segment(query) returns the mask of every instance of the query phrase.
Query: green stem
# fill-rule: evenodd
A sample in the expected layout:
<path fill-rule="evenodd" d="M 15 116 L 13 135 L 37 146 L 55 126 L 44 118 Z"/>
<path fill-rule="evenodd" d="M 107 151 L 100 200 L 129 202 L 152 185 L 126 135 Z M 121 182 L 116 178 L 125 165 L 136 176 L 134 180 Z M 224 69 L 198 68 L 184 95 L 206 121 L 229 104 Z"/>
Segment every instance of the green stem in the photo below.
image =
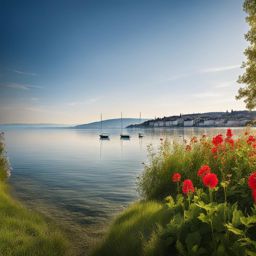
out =
<path fill-rule="evenodd" d="M 209 188 L 209 193 L 210 203 L 214 202 L 213 201 L 212 195 L 212 191 L 210 187 Z"/>
<path fill-rule="evenodd" d="M 212 238 L 213 242 L 215 242 L 213 228 L 213 224 L 211 219 L 210 224 L 211 228 Z"/>
<path fill-rule="evenodd" d="M 215 243 L 214 234 L 213 229 L 213 225 L 212 220 L 211 218 L 210 222 L 212 237 L 213 243 Z M 209 193 L 210 203 L 214 202 L 213 201 L 213 195 L 212 190 L 209 186 Z"/>
<path fill-rule="evenodd" d="M 185 223 L 185 203 L 182 204 L 183 212 L 183 217 Z"/>
<path fill-rule="evenodd" d="M 227 197 L 226 188 L 224 186 L 224 195 L 225 203 L 227 203 Z"/>
<path fill-rule="evenodd" d="M 179 194 L 179 182 L 177 182 L 177 194 Z"/>
<path fill-rule="evenodd" d="M 226 187 L 223 187 L 224 191 L 225 204 L 224 207 L 224 222 L 226 222 L 226 215 L 227 201 Z"/>
<path fill-rule="evenodd" d="M 190 193 L 188 193 L 188 197 L 189 207 L 190 209 Z"/>

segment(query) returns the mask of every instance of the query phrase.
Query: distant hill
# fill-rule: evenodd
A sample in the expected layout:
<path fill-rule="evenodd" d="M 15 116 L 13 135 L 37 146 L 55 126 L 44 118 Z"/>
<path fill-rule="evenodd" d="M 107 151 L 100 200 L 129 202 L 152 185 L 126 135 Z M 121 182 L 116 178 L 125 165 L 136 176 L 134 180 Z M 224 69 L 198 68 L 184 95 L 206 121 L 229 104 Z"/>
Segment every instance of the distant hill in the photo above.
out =
<path fill-rule="evenodd" d="M 121 127 L 121 119 L 119 118 L 115 119 L 102 120 L 102 125 L 103 129 L 116 129 Z M 128 126 L 142 123 L 148 120 L 148 119 L 130 118 L 123 118 L 123 128 L 127 127 Z M 90 123 L 86 124 L 83 124 L 72 127 L 72 128 L 79 129 L 100 129 L 101 125 L 101 122 L 99 121 Z"/>

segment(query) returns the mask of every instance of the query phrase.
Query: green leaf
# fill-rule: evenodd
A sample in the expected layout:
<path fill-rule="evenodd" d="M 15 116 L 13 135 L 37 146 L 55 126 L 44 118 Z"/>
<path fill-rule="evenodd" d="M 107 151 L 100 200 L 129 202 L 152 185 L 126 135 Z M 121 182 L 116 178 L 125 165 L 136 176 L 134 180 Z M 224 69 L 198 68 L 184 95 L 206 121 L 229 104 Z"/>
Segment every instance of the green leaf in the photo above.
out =
<path fill-rule="evenodd" d="M 246 255 L 249 256 L 256 256 L 256 252 L 254 251 L 252 251 L 246 250 Z"/>
<path fill-rule="evenodd" d="M 180 241 L 181 240 L 177 240 L 176 244 L 176 248 L 180 255 L 186 256 L 187 255 L 186 251 L 184 247 Z"/>
<path fill-rule="evenodd" d="M 201 236 L 199 232 L 194 232 L 189 234 L 188 234 L 185 240 L 187 248 L 188 248 L 188 251 L 192 250 L 192 249 L 196 244 L 197 246 L 200 245 L 201 240 Z"/>
<path fill-rule="evenodd" d="M 172 208 L 175 204 L 174 200 L 172 196 L 167 196 L 165 199 L 165 201 L 168 207 Z"/>
<path fill-rule="evenodd" d="M 238 240 L 242 246 L 254 246 L 256 250 L 256 241 L 249 239 L 251 238 L 245 237 L 247 238 L 242 238 Z"/>
<path fill-rule="evenodd" d="M 256 223 L 256 216 L 254 215 L 255 216 L 241 217 L 240 221 L 241 219 L 241 223 L 247 227 L 250 227 L 255 225 Z"/>
<path fill-rule="evenodd" d="M 217 255 L 220 256 L 226 256 L 227 255 L 226 252 L 224 245 L 222 243 L 220 244 L 219 245 L 217 249 Z"/>
<path fill-rule="evenodd" d="M 201 213 L 198 217 L 199 220 L 205 223 L 209 224 L 211 221 L 211 220 L 208 215 L 206 215 L 203 213 Z"/>
<path fill-rule="evenodd" d="M 239 210 L 235 209 L 233 213 L 232 220 L 232 225 L 236 227 L 240 225 L 241 225 L 241 219 L 240 221 L 241 217 L 242 217 L 244 216 L 242 212 Z"/>
<path fill-rule="evenodd" d="M 230 223 L 228 224 L 225 225 L 225 226 L 228 230 L 229 231 L 236 235 L 240 236 L 244 235 L 244 234 L 243 230 L 241 230 L 235 227 Z"/>

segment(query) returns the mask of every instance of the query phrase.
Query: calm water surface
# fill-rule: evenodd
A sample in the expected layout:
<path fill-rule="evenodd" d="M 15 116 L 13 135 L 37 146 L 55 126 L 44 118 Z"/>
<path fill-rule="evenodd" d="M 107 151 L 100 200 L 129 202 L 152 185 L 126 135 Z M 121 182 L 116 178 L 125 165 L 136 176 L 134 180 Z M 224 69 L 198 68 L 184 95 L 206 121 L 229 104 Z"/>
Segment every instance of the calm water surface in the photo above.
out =
<path fill-rule="evenodd" d="M 5 140 L 9 157 L 13 170 L 9 181 L 12 185 L 17 196 L 39 210 L 59 219 L 80 225 L 95 225 L 104 222 L 130 203 L 139 198 L 136 189 L 136 179 L 143 169 L 143 164 L 147 159 L 146 146 L 152 143 L 156 148 L 160 145 L 160 137 L 181 140 L 189 136 L 206 133 L 213 134 L 226 130 L 217 128 L 205 129 L 188 128 L 184 129 L 154 130 L 144 130 L 144 138 L 139 139 L 137 130 L 129 131 L 132 138 L 128 141 L 120 141 L 119 135 L 120 131 L 116 130 L 107 131 L 110 135 L 110 141 L 100 141 L 98 137 L 99 131 L 95 130 L 83 130 L 52 128 L 20 128 L 0 127 L 0 129 L 5 130 Z M 238 134 L 242 129 L 235 129 Z"/>

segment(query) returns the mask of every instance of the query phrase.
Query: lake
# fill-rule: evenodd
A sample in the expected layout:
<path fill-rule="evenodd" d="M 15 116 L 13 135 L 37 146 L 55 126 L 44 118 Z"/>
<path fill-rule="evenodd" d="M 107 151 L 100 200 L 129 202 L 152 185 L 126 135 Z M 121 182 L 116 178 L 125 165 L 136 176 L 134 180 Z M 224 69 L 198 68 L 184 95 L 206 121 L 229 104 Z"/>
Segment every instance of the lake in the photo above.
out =
<path fill-rule="evenodd" d="M 130 141 L 119 139 L 120 130 L 109 130 L 110 140 L 99 140 L 99 130 L 81 130 L 63 128 L 25 127 L 0 126 L 0 130 L 5 130 L 5 141 L 10 162 L 13 169 L 9 180 L 16 196 L 29 205 L 51 217 L 78 227 L 98 227 L 109 220 L 122 209 L 139 198 L 136 189 L 136 181 L 143 169 L 143 162 L 147 162 L 147 145 L 152 144 L 157 148 L 160 144 L 160 138 L 167 138 L 181 141 L 185 138 L 195 135 L 204 134 L 215 134 L 219 132 L 225 132 L 226 128 L 195 128 L 165 129 L 131 130 L 127 131 L 131 136 Z M 243 128 L 235 128 L 234 133 L 240 133 Z M 138 132 L 143 132 L 144 136 L 142 139 L 138 138 Z"/>

